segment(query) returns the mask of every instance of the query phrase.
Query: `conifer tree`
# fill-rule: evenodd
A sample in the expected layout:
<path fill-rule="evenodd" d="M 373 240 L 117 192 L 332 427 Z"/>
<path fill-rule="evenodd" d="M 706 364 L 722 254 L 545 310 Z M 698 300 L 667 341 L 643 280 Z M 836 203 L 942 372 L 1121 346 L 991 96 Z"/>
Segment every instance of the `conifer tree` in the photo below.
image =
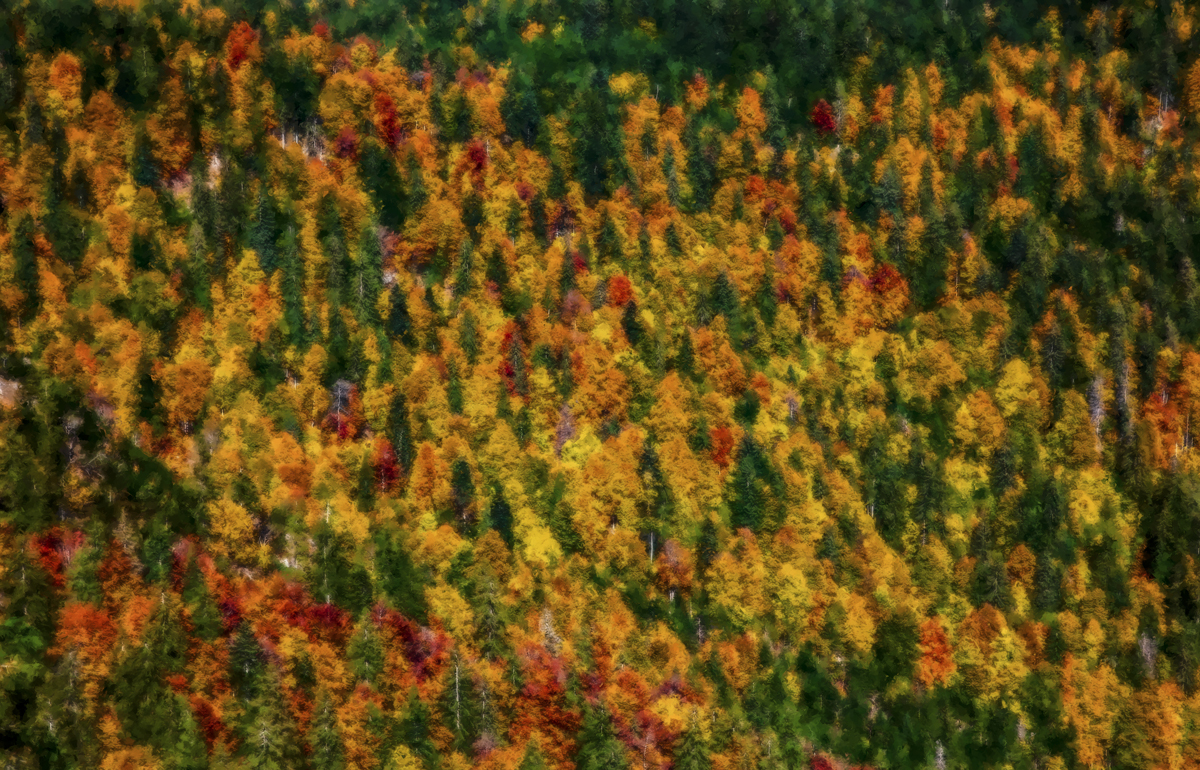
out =
<path fill-rule="evenodd" d="M 377 228 L 369 224 L 364 229 L 361 236 L 358 259 L 355 268 L 355 278 L 352 292 L 355 316 L 360 324 L 372 327 L 377 326 L 380 321 L 377 303 L 383 288 L 383 265 Z"/>
<path fill-rule="evenodd" d="M 373 621 L 366 619 L 360 622 L 360 628 L 351 641 L 347 651 L 347 657 L 351 664 L 351 670 L 358 680 L 376 686 L 383 674 L 384 662 L 384 651 Z"/>
<path fill-rule="evenodd" d="M 414 687 L 410 692 L 399 728 L 401 740 L 423 763 L 426 770 L 435 770 L 439 766 L 438 749 L 431 737 L 431 717 L 428 707 L 419 697 Z"/>
<path fill-rule="evenodd" d="M 275 209 L 265 182 L 260 182 L 255 204 L 255 211 L 247 244 L 256 251 L 262 269 L 269 277 L 277 267 L 276 243 L 277 239 Z"/>
<path fill-rule="evenodd" d="M 709 748 L 700 727 L 698 713 L 693 710 L 686 728 L 678 740 L 674 755 L 674 767 L 680 770 L 711 770 L 712 764 Z"/>
<path fill-rule="evenodd" d="M 439 702 L 442 723 L 451 732 L 453 749 L 467 754 L 479 736 L 480 711 L 471 674 L 459 655 L 455 654 L 451 658 L 443 678 L 443 687 Z"/>
<path fill-rule="evenodd" d="M 162 679 L 166 676 L 184 671 L 187 641 L 184 632 L 182 614 L 176 600 L 164 593 L 148 622 L 139 644 L 132 646 L 113 674 L 117 711 L 126 730 L 135 742 L 159 744 L 174 728 L 175 697 Z"/>
<path fill-rule="evenodd" d="M 15 265 L 15 280 L 24 297 L 21 316 L 25 320 L 31 319 L 36 315 L 40 302 L 38 264 L 34 241 L 35 227 L 33 217 L 26 212 L 21 214 L 13 228 L 12 243 L 12 252 Z"/>
<path fill-rule="evenodd" d="M 588 705 L 585 709 L 582 727 L 578 740 L 578 749 L 575 762 L 576 770 L 627 770 L 629 766 L 624 745 L 616 735 L 607 707 L 602 702 Z"/>
<path fill-rule="evenodd" d="M 342 770 L 346 767 L 344 746 L 333 701 L 327 689 L 323 688 L 319 692 L 308 741 L 311 748 L 310 762 L 313 770 Z"/>
<path fill-rule="evenodd" d="M 256 696 L 248 706 L 248 720 L 242 734 L 242 741 L 238 752 L 252 770 L 292 770 L 303 766 L 304 761 L 300 738 L 295 724 L 283 699 L 282 684 L 279 674 L 273 666 L 266 666 L 264 679 Z"/>

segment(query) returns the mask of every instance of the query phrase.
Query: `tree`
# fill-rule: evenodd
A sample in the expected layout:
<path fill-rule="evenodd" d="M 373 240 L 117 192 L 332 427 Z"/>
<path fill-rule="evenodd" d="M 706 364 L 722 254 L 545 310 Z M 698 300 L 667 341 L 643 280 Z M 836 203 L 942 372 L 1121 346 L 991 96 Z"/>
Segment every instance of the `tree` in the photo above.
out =
<path fill-rule="evenodd" d="M 260 182 L 255 204 L 255 211 L 248 239 L 249 246 L 256 251 L 262 271 L 269 276 L 275 271 L 277 265 L 276 242 L 279 235 L 276 231 L 275 207 L 266 186 L 265 182 Z"/>
<path fill-rule="evenodd" d="M 249 700 L 256 696 L 260 688 L 260 680 L 266 675 L 266 664 L 262 649 L 250 623 L 243 619 L 230 646 L 229 663 L 230 682 L 241 699 Z"/>
<path fill-rule="evenodd" d="M 159 746 L 177 730 L 175 697 L 164 681 L 165 676 L 182 672 L 186 663 L 186 640 L 181 609 L 176 599 L 164 593 L 138 643 L 133 645 L 113 674 L 114 698 L 122 724 L 135 742 Z"/>
<path fill-rule="evenodd" d="M 462 534 L 470 534 L 473 530 L 476 518 L 475 509 L 475 486 L 470 465 L 465 459 L 460 457 L 451 464 L 451 483 L 453 511 L 456 525 Z"/>
<path fill-rule="evenodd" d="M 378 325 L 380 321 L 377 304 L 383 285 L 382 255 L 376 226 L 368 224 L 364 229 L 360 238 L 359 252 L 352 289 L 355 316 L 360 324 L 373 327 Z"/>
<path fill-rule="evenodd" d="M 541 131 L 541 115 L 535 92 L 528 76 L 521 72 L 515 72 L 510 79 L 510 85 L 505 94 L 501 109 L 509 136 L 514 140 L 523 142 L 528 147 L 533 147 Z"/>
<path fill-rule="evenodd" d="M 306 583 L 314 597 L 328 604 L 333 604 L 346 609 L 355 615 L 360 614 L 371 602 L 373 589 L 369 573 L 360 565 L 352 562 L 350 556 L 350 545 L 346 537 L 335 532 L 327 521 L 322 521 L 314 534 L 314 554 L 306 576 Z"/>
<path fill-rule="evenodd" d="M 389 312 L 387 322 L 387 333 L 406 347 L 414 346 L 416 341 L 413 331 L 412 322 L 407 303 L 407 299 L 397 284 L 393 284 L 389 292 Z"/>
<path fill-rule="evenodd" d="M 708 746 L 700 727 L 698 712 L 693 710 L 689 719 L 687 727 L 679 739 L 674 754 L 674 767 L 678 770 L 711 770 L 712 764 Z"/>
<path fill-rule="evenodd" d="M 616 734 L 607 708 L 602 702 L 588 705 L 585 709 L 582 727 L 578 740 L 578 749 L 575 762 L 576 770 L 627 770 L 630 766 L 626 756 L 626 748 Z"/>
<path fill-rule="evenodd" d="M 413 688 L 410 693 L 399 728 L 399 734 L 402 742 L 424 763 L 425 767 L 431 770 L 439 766 L 438 750 L 430 735 L 431 721 L 429 710 Z"/>
<path fill-rule="evenodd" d="M 289 770 L 300 767 L 304 761 L 299 734 L 283 699 L 284 694 L 279 673 L 273 666 L 268 666 L 262 687 L 247 708 L 248 721 L 242 735 L 242 743 L 237 754 L 245 759 L 252 770 Z"/>
<path fill-rule="evenodd" d="M 379 532 L 376 536 L 376 563 L 380 578 L 380 587 L 389 598 L 395 608 L 405 616 L 421 623 L 427 622 L 428 611 L 424 591 L 424 587 L 429 579 L 413 564 L 407 547 L 384 532 Z"/>
<path fill-rule="evenodd" d="M 443 723 L 450 732 L 454 750 L 465 753 L 469 751 L 479 736 L 480 720 L 480 711 L 470 670 L 464 666 L 460 656 L 455 654 L 451 659 L 443 679 L 443 687 L 440 699 L 440 709 Z"/>
<path fill-rule="evenodd" d="M 342 770 L 345 766 L 345 750 L 333 702 L 328 690 L 322 688 L 319 693 L 308 743 L 311 747 L 310 763 L 313 770 Z"/>
<path fill-rule="evenodd" d="M 487 522 L 489 527 L 497 532 L 505 544 L 511 549 L 514 545 L 513 524 L 513 513 L 501 489 L 497 487 L 487 513 Z"/>

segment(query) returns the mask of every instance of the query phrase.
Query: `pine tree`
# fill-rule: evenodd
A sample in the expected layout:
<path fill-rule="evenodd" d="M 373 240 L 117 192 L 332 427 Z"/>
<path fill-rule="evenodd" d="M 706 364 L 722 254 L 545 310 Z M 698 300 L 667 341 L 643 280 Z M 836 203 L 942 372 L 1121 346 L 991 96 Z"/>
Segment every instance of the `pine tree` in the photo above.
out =
<path fill-rule="evenodd" d="M 531 738 L 527 743 L 523 758 L 517 770 L 547 770 L 547 765 L 536 739 Z"/>
<path fill-rule="evenodd" d="M 230 682 L 238 696 L 244 700 L 252 699 L 258 693 L 260 681 L 264 676 L 266 665 L 264 654 L 251 625 L 248 621 L 243 620 L 240 624 L 231 645 L 229 657 Z"/>
<path fill-rule="evenodd" d="M 371 619 L 364 619 L 360 624 L 360 628 L 351 641 L 347 651 L 347 657 L 352 672 L 358 681 L 376 686 L 383 673 L 384 661 L 384 649 Z"/>
<path fill-rule="evenodd" d="M 208 246 L 203 229 L 199 223 L 194 223 L 189 234 L 188 260 L 184 266 L 184 282 L 188 295 L 197 306 L 205 310 L 211 310 L 210 288 L 211 276 L 209 262 Z"/>
<path fill-rule="evenodd" d="M 373 327 L 378 325 L 380 321 L 377 303 L 383 287 L 383 276 L 382 255 L 376 226 L 368 224 L 361 233 L 358 261 L 356 265 L 356 278 L 352 287 L 355 315 L 360 324 Z"/>
<path fill-rule="evenodd" d="M 153 156 L 149 138 L 143 125 L 138 128 L 135 135 L 135 143 L 132 170 L 134 183 L 140 187 L 152 187 L 158 182 L 160 175 Z"/>
<path fill-rule="evenodd" d="M 40 304 L 39 275 L 38 261 L 34 242 L 35 228 L 33 217 L 27 211 L 21 214 L 14 227 L 11 241 L 13 258 L 15 265 L 14 278 L 24 297 L 21 314 L 23 319 L 28 320 L 36 316 Z"/>
<path fill-rule="evenodd" d="M 474 528 L 475 518 L 474 508 L 475 488 L 470 465 L 465 459 L 460 457 L 451 464 L 451 480 L 452 502 L 456 525 L 461 533 L 465 535 L 472 534 Z"/>
<path fill-rule="evenodd" d="M 479 707 L 470 671 L 463 663 L 460 656 L 455 653 L 449 662 L 442 682 L 443 687 L 439 702 L 443 725 L 451 732 L 453 749 L 467 754 L 479 736 Z"/>
<path fill-rule="evenodd" d="M 405 709 L 405 714 L 399 726 L 401 740 L 424 764 L 429 770 L 433 770 L 439 765 L 438 750 L 431 737 L 431 719 L 429 709 L 419 697 L 414 687 L 410 692 Z"/>
<path fill-rule="evenodd" d="M 631 346 L 636 347 L 641 343 L 645 334 L 645 330 L 640 319 L 640 313 L 636 301 L 630 300 L 624 307 L 621 318 L 621 326 L 624 333 Z"/>
<path fill-rule="evenodd" d="M 415 456 L 415 445 L 411 430 L 407 400 L 402 391 L 397 390 L 388 413 L 387 433 L 402 469 L 402 473 L 410 473 Z"/>
<path fill-rule="evenodd" d="M 279 245 L 282 272 L 281 291 L 283 302 L 283 319 L 287 330 L 289 343 L 294 346 L 301 345 L 305 335 L 305 329 L 303 299 L 303 268 L 294 228 L 289 227 L 280 238 Z"/>
<path fill-rule="evenodd" d="M 467 295 L 472 289 L 474 266 L 474 247 L 470 239 L 464 239 L 460 247 L 458 256 L 455 263 L 454 284 L 455 295 L 461 297 Z"/>
<path fill-rule="evenodd" d="M 408 174 L 407 217 L 413 217 L 424 206 L 428 198 L 428 193 L 425 185 L 423 173 L 416 152 L 410 152 L 408 156 L 407 168 Z"/>
<path fill-rule="evenodd" d="M 616 735 L 608 709 L 602 702 L 586 707 L 581 732 L 578 739 L 578 749 L 575 764 L 577 770 L 627 770 L 629 766 L 624 745 Z"/>
<path fill-rule="evenodd" d="M 387 323 L 387 331 L 390 336 L 406 346 L 411 346 L 415 344 L 415 338 L 412 323 L 407 304 L 407 299 L 397 284 L 393 283 L 389 293 L 389 313 Z"/>
<path fill-rule="evenodd" d="M 166 770 L 206 770 L 209 766 L 209 756 L 207 746 L 203 735 L 192 711 L 191 705 L 183 695 L 174 695 L 174 710 L 175 718 L 171 721 L 176 727 L 176 736 L 164 749 Z"/>
<path fill-rule="evenodd" d="M 337 714 L 328 690 L 322 688 L 319 692 L 309 740 L 312 752 L 309 759 L 310 765 L 314 770 L 342 770 L 346 767 L 344 746 L 337 720 Z"/>
<path fill-rule="evenodd" d="M 535 92 L 527 76 L 522 73 L 514 73 L 501 106 L 501 110 L 509 136 L 515 141 L 521 141 L 528 147 L 532 148 L 540 133 L 542 119 Z"/>
<path fill-rule="evenodd" d="M 369 575 L 361 565 L 356 564 L 351 560 L 350 543 L 346 536 L 335 532 L 327 521 L 322 521 L 314 533 L 314 554 L 306 575 L 306 582 L 313 597 L 325 603 L 334 604 L 357 616 L 370 604 L 372 597 L 372 583 Z"/>
<path fill-rule="evenodd" d="M 673 147 L 669 143 L 664 153 L 663 160 L 663 172 L 667 182 L 667 192 L 668 202 L 674 207 L 678 208 L 681 202 L 680 191 L 680 185 L 677 172 L 675 156 Z"/>
<path fill-rule="evenodd" d="M 488 513 L 488 521 L 491 528 L 495 529 L 507 546 L 512 549 L 514 543 L 513 526 L 513 513 L 501 489 L 497 488 Z"/>
<path fill-rule="evenodd" d="M 680 737 L 674 755 L 674 769 L 679 770 L 711 770 L 712 764 L 709 749 L 700 727 L 698 713 L 693 711 L 686 729 Z"/>
<path fill-rule="evenodd" d="M 117 713 L 130 736 L 136 742 L 158 745 L 173 731 L 175 698 L 163 680 L 166 675 L 182 672 L 186 664 L 187 641 L 183 625 L 183 617 L 177 601 L 164 593 L 147 623 L 139 644 L 133 647 L 114 671 L 113 678 Z"/>
<path fill-rule="evenodd" d="M 427 619 L 427 608 L 424 590 L 427 578 L 414 564 L 405 544 L 394 539 L 383 532 L 376 534 L 376 567 L 378 571 L 381 588 L 391 601 L 392 605 L 405 617 L 424 623 Z"/>
<path fill-rule="evenodd" d="M 278 673 L 274 667 L 266 667 L 266 675 L 257 695 L 250 704 L 248 710 L 249 721 L 242 735 L 242 741 L 238 754 L 245 759 L 251 770 L 291 770 L 302 767 L 304 761 L 299 734 L 283 699 L 282 684 Z"/>
<path fill-rule="evenodd" d="M 262 269 L 269 277 L 277 267 L 276 242 L 277 237 L 276 226 L 275 209 L 265 182 L 260 182 L 255 204 L 255 212 L 249 235 L 249 246 L 256 251 Z"/>

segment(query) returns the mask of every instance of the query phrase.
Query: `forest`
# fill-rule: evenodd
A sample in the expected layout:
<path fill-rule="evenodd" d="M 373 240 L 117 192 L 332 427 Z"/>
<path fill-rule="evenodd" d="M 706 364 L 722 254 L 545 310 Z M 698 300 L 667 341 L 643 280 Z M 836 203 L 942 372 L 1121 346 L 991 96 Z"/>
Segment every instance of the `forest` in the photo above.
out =
<path fill-rule="evenodd" d="M 893 768 L 1042 770 L 1200 767 L 1200 462 L 1190 416 L 1200 416 L 1200 8 L 1180 1 L 935 3 L 637 0 L 16 0 L 0 4 L 0 769 L 5 770 L 858 770 Z"/>

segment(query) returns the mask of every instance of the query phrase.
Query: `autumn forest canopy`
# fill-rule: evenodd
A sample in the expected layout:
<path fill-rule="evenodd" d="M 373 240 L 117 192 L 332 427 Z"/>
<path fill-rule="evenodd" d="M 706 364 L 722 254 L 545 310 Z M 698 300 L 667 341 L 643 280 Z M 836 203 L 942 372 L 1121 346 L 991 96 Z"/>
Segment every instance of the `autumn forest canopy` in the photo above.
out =
<path fill-rule="evenodd" d="M 850 768 L 1184 768 L 1200 762 L 1200 392 L 1200 9 L 1168 0 L 1107 3 L 643 0 L 19 0 L 0 4 L 0 769 L 202 770 L 846 770 Z"/>

